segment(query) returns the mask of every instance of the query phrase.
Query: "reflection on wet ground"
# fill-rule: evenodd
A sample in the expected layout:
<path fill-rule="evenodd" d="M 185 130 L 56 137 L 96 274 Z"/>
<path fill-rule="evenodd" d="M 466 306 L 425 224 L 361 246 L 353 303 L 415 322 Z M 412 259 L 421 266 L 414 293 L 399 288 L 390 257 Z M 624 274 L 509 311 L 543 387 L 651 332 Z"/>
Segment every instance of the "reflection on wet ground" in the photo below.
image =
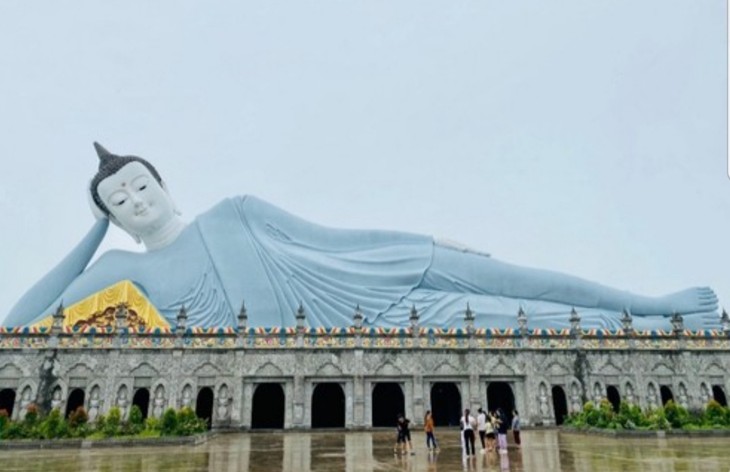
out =
<path fill-rule="evenodd" d="M 437 434 L 442 449 L 437 453 L 427 451 L 423 435 L 414 431 L 415 455 L 393 455 L 394 434 L 390 431 L 358 432 L 237 433 L 217 436 L 200 446 L 145 448 L 126 448 L 73 450 L 11 451 L 0 452 L 0 463 L 3 471 L 37 470 L 50 471 L 230 471 L 257 472 L 266 471 L 308 472 L 321 471 L 375 472 L 386 471 L 451 471 L 458 470 L 481 471 L 592 471 L 609 470 L 632 471 L 718 471 L 727 472 L 730 468 L 730 440 L 726 438 L 617 439 L 561 433 L 555 430 L 522 431 L 523 441 L 521 450 L 511 445 L 508 454 L 493 453 L 462 459 L 458 430 L 440 429 Z"/>

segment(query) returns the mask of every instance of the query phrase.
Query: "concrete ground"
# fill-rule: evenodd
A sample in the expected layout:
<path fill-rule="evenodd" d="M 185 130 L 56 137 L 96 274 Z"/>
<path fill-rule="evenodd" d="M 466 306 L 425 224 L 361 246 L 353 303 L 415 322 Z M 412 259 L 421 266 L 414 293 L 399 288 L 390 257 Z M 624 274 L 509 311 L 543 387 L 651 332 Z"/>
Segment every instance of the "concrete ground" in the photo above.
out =
<path fill-rule="evenodd" d="M 219 435 L 198 446 L 183 446 L 64 450 L 21 450 L 0 452 L 0 463 L 3 471 L 37 470 L 46 472 L 55 471 L 246 471 L 331 472 L 336 471 L 361 472 L 400 471 L 452 471 L 459 470 L 482 471 L 613 471 L 729 471 L 730 467 L 730 440 L 726 438 L 656 438 L 622 439 L 561 433 L 556 430 L 524 430 L 522 448 L 515 447 L 510 436 L 510 446 L 506 454 L 493 453 L 477 455 L 467 459 L 462 456 L 458 430 L 441 428 L 436 433 L 441 447 L 439 453 L 426 450 L 424 434 L 420 431 L 413 431 L 414 454 L 393 454 L 395 434 L 390 431 L 358 432 L 342 432 L 242 433 Z"/>

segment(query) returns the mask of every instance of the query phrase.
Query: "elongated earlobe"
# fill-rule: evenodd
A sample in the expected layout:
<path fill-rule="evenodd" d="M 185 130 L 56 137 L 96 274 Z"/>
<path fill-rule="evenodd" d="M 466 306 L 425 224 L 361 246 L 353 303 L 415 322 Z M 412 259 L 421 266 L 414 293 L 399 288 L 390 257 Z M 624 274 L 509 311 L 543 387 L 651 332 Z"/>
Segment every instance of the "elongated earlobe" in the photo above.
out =
<path fill-rule="evenodd" d="M 164 181 L 160 182 L 161 187 L 167 195 L 168 198 L 172 206 L 174 214 L 178 216 L 182 215 L 182 213 L 179 209 L 175 202 L 172 198 L 168 189 Z"/>

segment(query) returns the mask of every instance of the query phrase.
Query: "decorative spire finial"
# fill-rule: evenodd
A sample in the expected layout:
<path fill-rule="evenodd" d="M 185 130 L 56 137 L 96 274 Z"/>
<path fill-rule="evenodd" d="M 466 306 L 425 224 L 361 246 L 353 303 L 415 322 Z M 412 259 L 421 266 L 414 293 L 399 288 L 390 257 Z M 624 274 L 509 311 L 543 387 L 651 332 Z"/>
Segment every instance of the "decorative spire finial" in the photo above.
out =
<path fill-rule="evenodd" d="M 93 144 L 98 156 L 101 162 L 102 161 L 109 157 L 114 155 L 107 150 L 100 144 L 98 142 L 94 142 Z"/>

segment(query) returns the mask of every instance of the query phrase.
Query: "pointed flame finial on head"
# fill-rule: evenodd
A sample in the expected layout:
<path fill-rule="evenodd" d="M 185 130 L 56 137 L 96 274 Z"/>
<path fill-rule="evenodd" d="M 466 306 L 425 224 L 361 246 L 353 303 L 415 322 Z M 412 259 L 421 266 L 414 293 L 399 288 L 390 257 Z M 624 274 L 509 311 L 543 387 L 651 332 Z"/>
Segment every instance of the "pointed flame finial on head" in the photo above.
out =
<path fill-rule="evenodd" d="M 101 162 L 102 161 L 104 160 L 108 157 L 114 156 L 115 155 L 111 153 L 100 144 L 98 142 L 94 142 L 93 144 L 98 156 Z"/>

